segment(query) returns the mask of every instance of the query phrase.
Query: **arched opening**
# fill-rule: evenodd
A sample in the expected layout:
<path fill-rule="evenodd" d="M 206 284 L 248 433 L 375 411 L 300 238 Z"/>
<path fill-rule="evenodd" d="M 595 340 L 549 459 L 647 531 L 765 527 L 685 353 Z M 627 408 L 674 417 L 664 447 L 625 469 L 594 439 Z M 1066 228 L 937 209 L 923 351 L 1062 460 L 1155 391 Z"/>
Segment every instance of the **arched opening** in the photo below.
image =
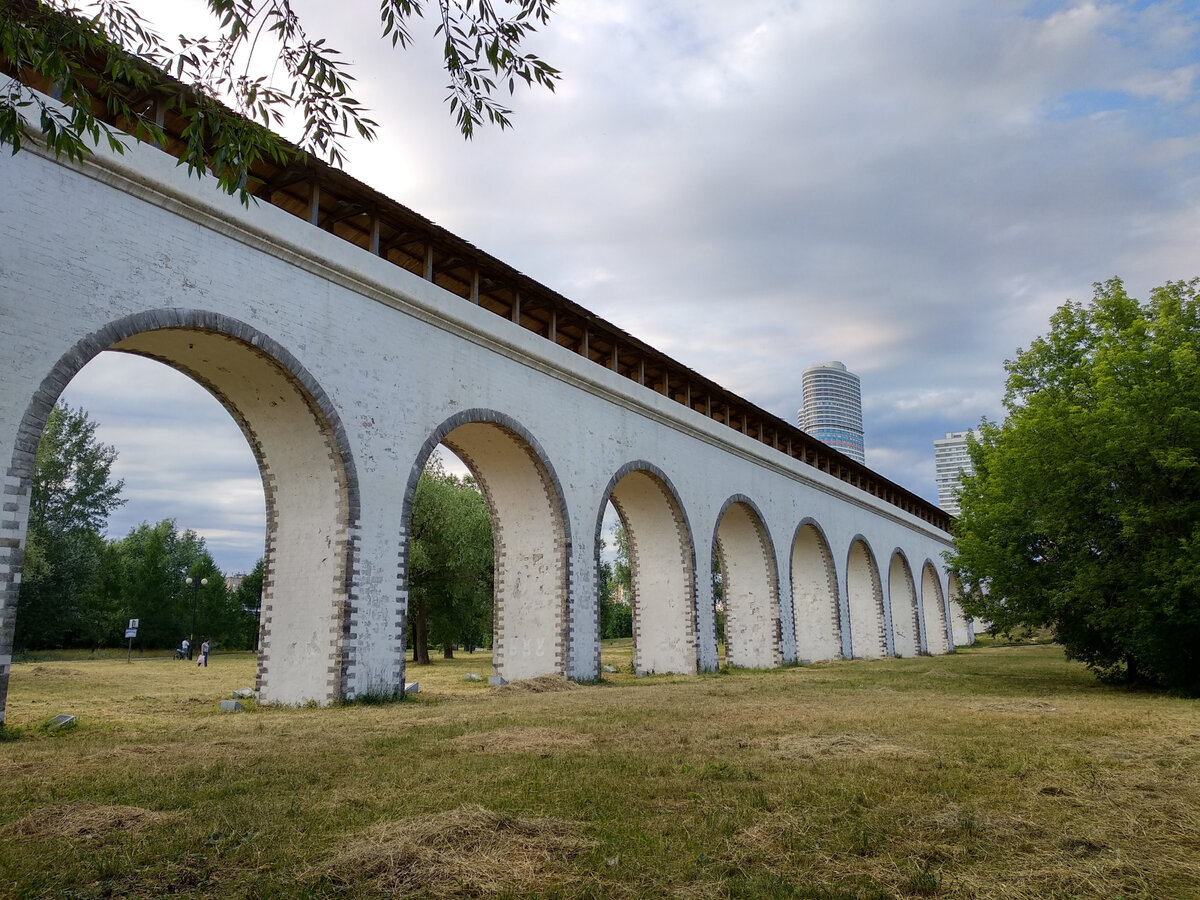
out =
<path fill-rule="evenodd" d="M 952 573 L 949 577 L 948 587 L 950 614 L 950 628 L 953 646 L 964 646 L 974 643 L 973 629 L 961 606 L 962 595 L 961 584 L 957 576 Z"/>
<path fill-rule="evenodd" d="M 899 549 L 893 553 L 889 569 L 889 589 L 888 594 L 892 618 L 894 655 L 898 657 L 915 657 L 920 651 L 917 599 L 914 580 L 907 560 Z"/>
<path fill-rule="evenodd" d="M 632 586 L 633 646 L 633 665 L 636 672 L 694 674 L 697 666 L 697 653 L 694 602 L 694 556 L 690 531 L 676 493 L 664 474 L 648 463 L 633 463 L 625 467 L 615 476 L 607 494 L 625 531 Z"/>
<path fill-rule="evenodd" d="M 858 538 L 852 544 L 849 552 L 847 566 L 847 590 L 851 631 L 852 657 L 858 659 L 877 658 L 886 655 L 882 592 L 879 572 L 874 557 L 863 538 Z"/>
<path fill-rule="evenodd" d="M 129 316 L 88 337 L 63 356 L 32 399 L 22 423 L 11 469 L 24 492 L 26 515 L 33 460 L 22 448 L 35 447 L 49 413 L 66 383 L 91 359 L 106 349 L 151 358 L 185 374 L 212 394 L 236 421 L 248 443 L 261 473 L 266 509 L 266 532 L 257 689 L 261 703 L 331 702 L 344 696 L 353 661 L 344 639 L 353 612 L 349 586 L 353 552 L 351 536 L 357 517 L 357 486 L 347 444 L 331 404 L 309 373 L 283 347 L 243 323 L 215 314 L 182 310 L 163 310 Z M 16 608 L 15 578 L 4 599 L 5 618 Z M 11 641 L 11 630 L 3 629 L 6 641 Z M 14 561 L 19 571 L 19 550 Z"/>
<path fill-rule="evenodd" d="M 445 422 L 426 443 L 410 476 L 403 516 L 404 535 L 411 534 L 413 496 L 424 464 L 438 443 L 444 444 L 467 466 L 477 483 L 491 516 L 494 543 L 493 656 L 494 677 L 507 682 L 551 673 L 566 674 L 569 537 L 562 497 L 556 478 L 539 446 L 523 428 L 507 417 L 490 410 L 468 410 Z"/>
<path fill-rule="evenodd" d="M 453 659 L 459 647 L 470 656 L 480 649 L 492 650 L 495 553 L 491 511 L 476 480 L 465 463 L 446 446 L 439 444 L 426 462 L 412 499 L 412 516 L 408 532 L 407 601 L 407 641 L 413 664 L 430 665 L 435 655 L 445 660 Z"/>
<path fill-rule="evenodd" d="M 778 583 L 773 546 L 762 518 L 748 499 L 735 497 L 728 501 L 719 519 L 715 537 L 715 546 L 721 569 L 725 623 L 726 664 L 734 667 L 765 668 L 777 666 L 781 658 L 778 605 Z"/>
<path fill-rule="evenodd" d="M 944 597 L 937 571 L 932 562 L 926 561 L 922 571 L 921 605 L 925 629 L 925 652 L 932 654 L 945 654 L 950 648 L 947 642 L 947 632 Z"/>
<path fill-rule="evenodd" d="M 791 574 L 798 659 L 802 661 L 839 658 L 841 654 L 841 629 L 838 602 L 836 574 L 832 555 L 827 542 L 817 526 L 810 522 L 800 526 L 793 541 L 791 561 Z"/>

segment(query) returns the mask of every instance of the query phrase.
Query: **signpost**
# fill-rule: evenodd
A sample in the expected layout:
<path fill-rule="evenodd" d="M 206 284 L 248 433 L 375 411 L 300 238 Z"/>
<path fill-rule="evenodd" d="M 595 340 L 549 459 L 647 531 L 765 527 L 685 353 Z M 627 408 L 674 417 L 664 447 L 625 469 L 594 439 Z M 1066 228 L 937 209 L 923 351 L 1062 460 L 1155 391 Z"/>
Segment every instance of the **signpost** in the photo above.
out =
<path fill-rule="evenodd" d="M 128 640 L 128 644 L 127 663 L 131 663 L 132 641 L 137 635 L 139 623 L 139 619 L 135 618 L 129 620 L 129 624 L 125 632 L 125 636 Z"/>

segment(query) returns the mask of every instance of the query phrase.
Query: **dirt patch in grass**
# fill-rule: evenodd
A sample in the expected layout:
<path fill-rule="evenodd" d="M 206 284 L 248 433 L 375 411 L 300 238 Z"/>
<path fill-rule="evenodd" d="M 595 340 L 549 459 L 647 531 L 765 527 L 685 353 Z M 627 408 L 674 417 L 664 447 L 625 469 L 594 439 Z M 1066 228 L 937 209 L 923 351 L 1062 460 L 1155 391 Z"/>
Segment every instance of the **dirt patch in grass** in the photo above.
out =
<path fill-rule="evenodd" d="M 529 693 L 543 693 L 576 690 L 580 689 L 580 685 L 561 676 L 553 674 L 547 674 L 538 677 L 516 681 L 505 685 L 501 685 L 492 689 L 494 694 Z"/>
<path fill-rule="evenodd" d="M 926 671 L 923 674 L 928 677 L 956 679 L 967 677 L 963 674 L 940 668 L 934 668 Z"/>
<path fill-rule="evenodd" d="M 575 824 L 555 819 L 526 819 L 491 811 L 476 805 L 465 805 L 450 811 L 382 822 L 342 841 L 340 849 L 321 865 L 306 872 L 303 878 L 308 883 L 327 881 L 339 886 L 369 887 L 373 893 L 403 895 L 413 891 L 429 897 L 486 896 L 532 890 L 564 877 L 567 861 L 593 845 L 581 837 Z"/>
<path fill-rule="evenodd" d="M 463 735 L 448 742 L 452 748 L 467 752 L 481 752 L 491 754 L 543 752 L 587 748 L 595 742 L 591 735 L 569 731 L 538 727 L 511 727 L 489 732 Z"/>
<path fill-rule="evenodd" d="M 913 758 L 926 755 L 925 751 L 918 748 L 891 743 L 873 735 L 840 733 L 823 735 L 795 734 L 783 736 L 767 743 L 765 747 L 781 757 L 790 759 L 841 756 L 856 756 L 902 758 Z"/>
<path fill-rule="evenodd" d="M 32 670 L 30 674 L 35 677 L 60 676 L 82 676 L 86 673 L 80 670 L 62 666 L 42 665 L 37 665 Z"/>
<path fill-rule="evenodd" d="M 39 808 L 0 830 L 0 834 L 38 838 L 102 839 L 110 833 L 136 831 L 166 822 L 173 817 L 169 814 L 132 806 L 108 806 L 82 802 L 62 804 Z"/>
<path fill-rule="evenodd" d="M 1048 714 L 1058 712 L 1058 707 L 1049 701 L 1037 699 L 1002 701 L 972 704 L 970 708 L 978 711 L 998 713 L 1017 714 Z"/>

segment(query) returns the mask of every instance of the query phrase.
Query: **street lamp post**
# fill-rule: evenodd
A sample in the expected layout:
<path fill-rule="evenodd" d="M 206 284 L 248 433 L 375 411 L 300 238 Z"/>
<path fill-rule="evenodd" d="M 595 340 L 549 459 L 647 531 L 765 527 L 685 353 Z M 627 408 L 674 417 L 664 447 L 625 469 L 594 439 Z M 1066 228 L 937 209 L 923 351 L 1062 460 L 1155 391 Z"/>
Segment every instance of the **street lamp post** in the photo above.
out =
<path fill-rule="evenodd" d="M 203 585 L 206 586 L 209 580 L 206 577 L 198 579 L 188 576 L 186 579 L 186 584 L 192 587 L 193 602 L 191 632 L 189 636 L 188 659 L 191 660 L 195 643 L 195 625 L 199 586 Z"/>

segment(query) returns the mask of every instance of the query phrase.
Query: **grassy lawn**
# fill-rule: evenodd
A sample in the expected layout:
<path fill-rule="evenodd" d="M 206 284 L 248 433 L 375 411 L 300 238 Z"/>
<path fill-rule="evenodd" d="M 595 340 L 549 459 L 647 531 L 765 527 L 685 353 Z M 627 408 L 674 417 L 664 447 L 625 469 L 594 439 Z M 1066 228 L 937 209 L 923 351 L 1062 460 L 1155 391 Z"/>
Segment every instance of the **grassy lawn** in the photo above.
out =
<path fill-rule="evenodd" d="M 617 642 L 603 656 L 620 671 L 583 687 L 550 680 L 493 688 L 464 676 L 491 672 L 486 652 L 408 670 L 422 686 L 416 699 L 387 705 L 218 712 L 219 701 L 255 679 L 250 655 L 216 654 L 207 670 L 165 658 L 59 659 L 14 664 L 9 697 L 9 740 L 0 744 L 0 896 L 279 896 L 811 898 L 1200 898 L 1200 703 L 1104 687 L 1055 647 L 982 645 L 948 657 L 849 662 L 688 678 L 631 676 L 629 642 Z M 50 735 L 43 724 L 58 712 L 78 715 L 78 727 Z"/>

